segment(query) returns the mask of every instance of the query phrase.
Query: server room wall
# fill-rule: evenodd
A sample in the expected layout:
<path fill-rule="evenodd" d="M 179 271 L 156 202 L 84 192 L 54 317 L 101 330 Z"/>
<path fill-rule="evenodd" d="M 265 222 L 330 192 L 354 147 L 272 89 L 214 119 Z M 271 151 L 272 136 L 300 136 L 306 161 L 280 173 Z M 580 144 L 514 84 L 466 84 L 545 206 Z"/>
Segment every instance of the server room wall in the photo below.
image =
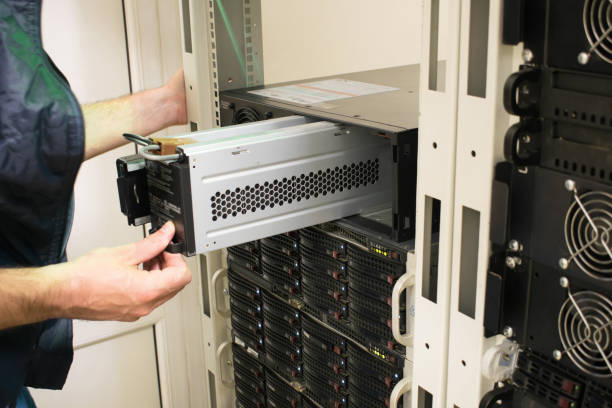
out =
<path fill-rule="evenodd" d="M 327 0 L 310 0 L 306 2 L 295 0 L 269 0 L 261 2 L 264 58 L 264 76 L 266 84 L 300 79 L 419 63 L 420 58 L 422 1 L 382 0 L 377 1 L 361 0 L 341 0 L 331 2 Z M 443 48 L 447 32 L 443 27 L 440 33 L 440 43 Z M 445 49 L 440 49 L 440 58 L 445 59 Z M 441 6 L 445 5 L 448 0 L 441 0 Z M 440 7 L 445 13 L 448 7 Z M 402 43 L 401 48 L 395 45 Z M 407 41 L 399 41 L 402 37 Z"/>

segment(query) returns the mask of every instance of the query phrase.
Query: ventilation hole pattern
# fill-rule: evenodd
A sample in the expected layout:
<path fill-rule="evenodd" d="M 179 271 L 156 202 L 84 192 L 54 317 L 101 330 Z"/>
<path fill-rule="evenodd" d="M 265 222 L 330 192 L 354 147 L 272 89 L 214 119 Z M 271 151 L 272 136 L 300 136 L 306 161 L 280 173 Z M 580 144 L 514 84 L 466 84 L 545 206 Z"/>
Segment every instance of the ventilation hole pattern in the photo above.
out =
<path fill-rule="evenodd" d="M 583 24 L 585 33 L 592 50 L 603 60 L 612 65 L 612 38 L 610 35 L 610 30 L 612 27 L 611 19 L 612 9 L 612 4 L 606 0 L 586 0 L 584 5 L 583 14 Z"/>
<path fill-rule="evenodd" d="M 319 341 L 327 343 L 331 346 L 337 346 L 341 349 L 344 350 L 346 346 L 344 339 L 340 336 L 329 330 L 321 326 L 317 323 L 310 319 L 309 317 L 304 318 L 302 323 L 304 332 L 305 330 L 310 335 L 316 337 Z"/>
<path fill-rule="evenodd" d="M 217 221 L 228 218 L 264 210 L 278 206 L 288 205 L 298 202 L 362 187 L 378 182 L 380 171 L 379 159 L 375 159 L 317 171 L 282 179 L 276 179 L 252 186 L 248 185 L 243 188 L 236 188 L 232 191 L 228 190 L 224 192 L 219 191 L 210 197 L 211 205 L 212 221 Z"/>
<path fill-rule="evenodd" d="M 612 280 L 612 195 L 608 193 L 599 191 L 590 191 L 579 196 L 582 207 L 575 199 L 569 208 L 565 220 L 565 234 L 566 244 L 570 252 L 574 256 L 574 261 L 583 272 L 594 278 L 608 281 Z"/>
<path fill-rule="evenodd" d="M 250 330 L 254 333 L 259 333 L 263 328 L 263 321 L 259 320 L 252 316 L 241 314 L 243 315 L 239 316 L 235 312 L 231 317 L 232 322 L 236 321 L 244 327 L 248 328 Z"/>
<path fill-rule="evenodd" d="M 349 290 L 354 290 L 364 295 L 374 299 L 378 299 L 379 301 L 386 302 L 392 296 L 393 285 L 381 280 L 369 278 L 367 275 L 356 272 L 349 268 L 349 273 L 350 277 L 349 282 Z"/>
<path fill-rule="evenodd" d="M 240 287 L 236 287 L 231 281 L 229 287 L 229 292 L 230 296 L 234 297 L 237 301 L 244 305 L 251 305 L 252 310 L 257 310 L 258 305 L 261 309 L 261 303 L 251 298 L 250 295 L 240 291 Z"/>
<path fill-rule="evenodd" d="M 579 369 L 588 374 L 601 378 L 612 378 L 612 371 L 610 367 L 612 363 L 612 301 L 599 293 L 591 291 L 582 291 L 574 294 L 565 301 L 559 313 L 558 324 L 559 335 L 566 354 Z"/>
<path fill-rule="evenodd" d="M 574 377 L 566 372 L 561 371 L 556 367 L 542 357 L 529 351 L 521 351 L 518 360 L 518 370 L 515 371 L 513 380 L 520 386 L 525 387 L 535 392 L 534 386 L 540 384 L 545 390 L 563 390 L 564 382 L 568 379 L 575 383 L 577 387 L 574 388 L 572 392 L 567 395 L 571 396 L 578 397 L 582 391 L 583 385 L 579 379 Z M 553 395 L 552 403 L 557 403 L 559 395 Z M 535 380 L 531 380 L 530 377 Z"/>
<path fill-rule="evenodd" d="M 270 372 L 266 372 L 266 382 L 268 395 L 272 397 L 271 393 L 281 398 L 281 400 L 291 401 L 292 400 L 299 401 L 300 398 L 299 393 L 290 386 L 283 381 L 279 379 L 276 375 Z"/>
<path fill-rule="evenodd" d="M 554 166 L 559 169 L 563 169 L 564 171 L 571 172 L 575 174 L 594 179 L 599 179 L 605 181 L 612 181 L 612 171 L 608 171 L 602 168 L 598 168 L 594 166 L 590 165 L 582 164 L 578 162 L 570 160 L 559 158 L 554 158 Z"/>
<path fill-rule="evenodd" d="M 328 351 L 323 349 L 308 337 L 304 336 L 303 349 L 303 354 L 306 361 L 307 357 L 318 361 L 318 364 L 312 364 L 310 368 L 326 374 L 330 374 L 329 371 L 334 372 L 334 366 L 338 367 L 340 372 L 346 368 L 346 360 L 334 352 L 331 347 Z"/>
<path fill-rule="evenodd" d="M 395 343 L 391 328 L 386 323 L 371 320 L 368 315 L 357 312 L 355 308 L 351 308 L 351 321 L 353 328 L 361 334 L 383 344 L 390 344 L 386 342 Z M 400 330 L 405 330 L 405 324 L 400 326 Z"/>
<path fill-rule="evenodd" d="M 363 246 L 368 247 L 369 240 L 366 235 L 351 230 L 335 223 L 327 223 L 319 226 L 322 230 L 342 236 L 349 241 L 353 241 Z"/>

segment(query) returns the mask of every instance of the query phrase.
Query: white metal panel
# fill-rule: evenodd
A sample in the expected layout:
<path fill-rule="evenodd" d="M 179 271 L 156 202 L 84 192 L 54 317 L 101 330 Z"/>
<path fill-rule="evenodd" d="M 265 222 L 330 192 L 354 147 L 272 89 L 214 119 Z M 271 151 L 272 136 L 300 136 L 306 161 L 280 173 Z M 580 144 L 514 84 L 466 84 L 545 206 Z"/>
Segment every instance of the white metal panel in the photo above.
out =
<path fill-rule="evenodd" d="M 449 303 L 453 230 L 454 185 L 456 134 L 458 65 L 460 20 L 460 1 L 455 1 L 439 4 L 440 11 L 439 27 L 432 27 L 432 13 L 436 13 L 436 7 L 432 7 L 433 0 L 425 1 L 423 24 L 423 35 L 421 59 L 419 137 L 419 147 L 417 193 L 416 273 L 414 357 L 414 372 L 412 400 L 413 407 L 419 407 L 419 387 L 431 394 L 432 406 L 438 408 L 445 407 L 449 314 Z M 426 211 L 426 196 L 440 201 L 440 224 L 439 235 L 437 293 L 435 302 L 423 295 L 423 273 L 429 263 L 425 258 L 430 252 L 431 241 L 427 232 L 431 230 L 431 208 Z M 445 62 L 435 55 L 436 63 L 445 67 L 444 71 L 432 66 L 433 74 L 444 73 L 437 81 L 444 81 L 444 90 L 430 89 L 430 40 L 435 39 L 437 29 L 448 34 L 438 36 L 440 42 L 447 40 L 443 47 L 447 50 Z"/>
<path fill-rule="evenodd" d="M 186 90 L 188 120 L 192 129 L 208 129 L 214 127 L 219 112 L 217 95 L 216 62 L 214 40 L 214 27 L 215 23 L 213 1 L 193 0 L 177 0 L 180 9 L 181 43 Z M 211 307 L 211 297 L 216 295 L 211 281 L 214 273 L 224 266 L 222 251 L 212 251 L 198 257 L 199 273 L 192 283 L 196 285 L 199 301 L 197 312 L 200 317 L 200 322 L 192 322 L 188 327 L 194 331 L 199 330 L 203 340 L 202 344 L 204 356 L 203 362 L 197 359 L 191 362 L 190 368 L 197 380 L 190 386 L 204 392 L 208 399 L 192 406 L 229 408 L 234 406 L 233 387 L 223 383 L 220 378 L 216 355 L 218 348 L 226 342 L 231 340 L 229 319 L 221 315 Z M 187 53 L 185 42 L 185 29 L 192 49 Z M 193 302 L 187 312 L 193 317 Z M 206 309 L 210 309 L 209 316 L 202 312 Z M 195 357 L 200 358 L 196 352 Z"/>
<path fill-rule="evenodd" d="M 462 1 L 461 10 L 461 34 L 455 187 L 454 234 L 450 314 L 450 327 L 448 361 L 448 383 L 447 406 L 465 408 L 478 406 L 481 397 L 493 385 L 482 376 L 481 367 L 482 356 L 488 345 L 498 340 L 494 338 L 487 340 L 483 337 L 483 322 L 486 278 L 488 266 L 491 193 L 495 163 L 502 159 L 502 146 L 503 136 L 509 124 L 509 118 L 502 107 L 502 94 L 504 81 L 512 71 L 512 47 L 501 44 L 502 0 L 472 1 Z M 470 9 L 472 5 L 489 8 L 488 23 L 488 38 L 486 67 L 486 93 L 484 97 L 468 95 L 469 60 L 471 52 L 478 52 L 482 50 L 470 50 L 470 19 Z M 462 275 L 462 245 L 470 245 L 478 240 L 477 259 L 464 259 L 464 261 L 476 261 L 475 276 Z M 474 287 L 474 298 L 473 318 L 466 313 L 459 311 L 461 287 Z M 463 217 L 464 212 L 480 222 L 472 224 L 478 227 L 477 231 L 469 231 L 469 219 Z"/>
<path fill-rule="evenodd" d="M 76 351 L 73 365 L 63 392 L 44 390 L 35 390 L 35 396 L 38 406 L 45 407 L 80 408 L 82 407 L 97 408 L 115 407 L 120 408 L 145 407 L 161 407 L 155 356 L 155 334 L 151 326 L 149 326 L 113 339 L 100 342 Z"/>
<path fill-rule="evenodd" d="M 333 123 L 321 121 L 225 140 L 188 145 L 181 147 L 189 159 L 194 229 L 197 253 L 226 247 L 355 214 L 372 207 L 390 203 L 392 191 L 391 151 L 389 141 L 373 135 L 361 128 L 343 128 Z M 247 124 L 239 127 L 248 128 L 253 125 Z"/>

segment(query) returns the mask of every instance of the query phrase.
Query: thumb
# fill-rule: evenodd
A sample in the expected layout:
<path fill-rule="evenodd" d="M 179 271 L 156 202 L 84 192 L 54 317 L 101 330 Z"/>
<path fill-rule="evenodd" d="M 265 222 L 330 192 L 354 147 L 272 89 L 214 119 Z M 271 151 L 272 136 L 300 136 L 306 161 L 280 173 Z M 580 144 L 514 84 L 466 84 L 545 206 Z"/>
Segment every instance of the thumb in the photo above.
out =
<path fill-rule="evenodd" d="M 134 264 L 139 264 L 147 261 L 155 257 L 164 251 L 167 246 L 174 236 L 175 230 L 174 224 L 170 221 L 167 221 L 159 230 L 140 241 L 132 244 L 132 254 L 131 258 Z"/>

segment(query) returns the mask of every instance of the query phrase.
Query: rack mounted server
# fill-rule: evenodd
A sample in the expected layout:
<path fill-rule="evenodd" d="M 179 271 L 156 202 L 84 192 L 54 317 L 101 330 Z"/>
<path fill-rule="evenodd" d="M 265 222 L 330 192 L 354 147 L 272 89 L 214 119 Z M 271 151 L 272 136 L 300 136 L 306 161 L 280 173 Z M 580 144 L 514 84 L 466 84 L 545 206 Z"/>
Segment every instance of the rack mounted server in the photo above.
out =
<path fill-rule="evenodd" d="M 381 217 L 373 213 L 366 218 L 353 217 L 275 236 L 228 249 L 227 256 L 232 333 L 235 356 L 250 355 L 250 367 L 257 366 L 267 375 L 245 386 L 241 368 L 236 368 L 235 390 L 239 407 L 286 407 L 313 406 L 330 408 L 353 407 L 389 407 L 392 389 L 410 370 L 404 366 L 411 360 L 410 351 L 414 311 L 414 293 L 411 285 L 402 286 L 397 280 L 406 274 L 406 265 L 413 252 L 412 240 L 400 245 L 363 226 L 364 220 Z M 407 341 L 400 345 L 393 334 L 394 326 Z M 245 388 L 256 391 L 245 395 Z"/>
<path fill-rule="evenodd" d="M 122 209 L 130 224 L 140 225 L 151 221 L 153 231 L 167 220 L 173 220 L 177 228 L 176 239 L 169 249 L 189 255 L 210 251 L 349 216 L 374 208 L 392 208 L 391 226 L 381 225 L 387 235 L 398 242 L 414 237 L 417 151 L 418 81 L 418 65 L 346 75 L 330 80 L 333 85 L 327 93 L 343 93 L 341 99 L 309 104 L 276 99 L 273 90 L 310 85 L 304 84 L 281 84 L 270 87 L 224 92 L 220 93 L 221 117 L 222 128 L 195 132 L 182 136 L 149 140 L 135 139 L 146 145 L 140 154 L 119 159 L 117 163 L 119 192 Z M 367 94 L 350 97 L 337 89 L 338 85 L 356 87 Z M 272 96 L 261 96 L 265 90 L 271 90 Z"/>

